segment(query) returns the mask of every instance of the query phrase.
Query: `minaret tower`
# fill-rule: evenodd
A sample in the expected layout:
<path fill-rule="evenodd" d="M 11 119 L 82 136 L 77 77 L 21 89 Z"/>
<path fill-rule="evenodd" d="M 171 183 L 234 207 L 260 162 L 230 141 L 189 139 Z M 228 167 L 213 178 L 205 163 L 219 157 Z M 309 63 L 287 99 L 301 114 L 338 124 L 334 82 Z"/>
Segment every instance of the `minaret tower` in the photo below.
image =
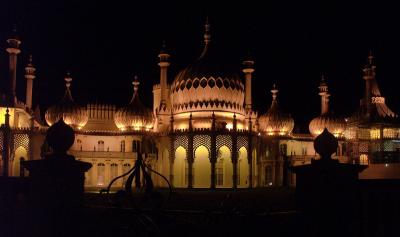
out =
<path fill-rule="evenodd" d="M 10 72 L 9 80 L 10 86 L 8 95 L 8 99 L 9 103 L 13 106 L 16 102 L 16 82 L 17 62 L 17 56 L 21 51 L 19 48 L 21 42 L 16 35 L 16 30 L 14 27 L 12 36 L 8 39 L 7 40 L 8 46 L 6 50 L 9 54 L 9 74 Z"/>
<path fill-rule="evenodd" d="M 363 79 L 364 79 L 366 83 L 365 90 L 365 95 L 364 102 L 366 109 L 366 114 L 368 118 L 371 114 L 372 106 L 372 99 L 371 86 L 371 82 L 375 77 L 375 71 L 376 67 L 377 66 L 373 65 L 373 57 L 371 50 L 370 53 L 368 57 L 367 65 L 364 67 L 363 72 Z"/>
<path fill-rule="evenodd" d="M 25 72 L 26 84 L 26 106 L 30 109 L 32 109 L 32 97 L 33 83 L 33 79 L 35 79 L 35 72 L 36 70 L 33 64 L 32 63 L 32 54 L 31 56 L 30 54 L 29 59 L 27 66 L 25 68 Z"/>
<path fill-rule="evenodd" d="M 319 88 L 319 94 L 321 97 L 321 115 L 326 114 L 329 112 L 329 98 L 330 94 L 328 92 L 328 86 L 325 81 L 324 75 L 322 75 L 320 84 L 318 88 Z"/>
<path fill-rule="evenodd" d="M 252 107 L 252 89 L 251 84 L 252 78 L 252 74 L 254 71 L 254 61 L 249 55 L 246 60 L 243 61 L 243 68 L 242 70 L 245 75 L 245 107 L 246 111 L 251 111 Z"/>
<path fill-rule="evenodd" d="M 166 49 L 166 45 L 164 40 L 163 43 L 162 48 L 158 56 L 160 58 L 160 62 L 158 64 L 160 67 L 160 80 L 161 96 L 160 109 L 161 109 L 165 110 L 167 103 L 167 91 L 167 76 L 168 68 L 170 64 L 168 60 L 170 56 L 167 52 Z"/>

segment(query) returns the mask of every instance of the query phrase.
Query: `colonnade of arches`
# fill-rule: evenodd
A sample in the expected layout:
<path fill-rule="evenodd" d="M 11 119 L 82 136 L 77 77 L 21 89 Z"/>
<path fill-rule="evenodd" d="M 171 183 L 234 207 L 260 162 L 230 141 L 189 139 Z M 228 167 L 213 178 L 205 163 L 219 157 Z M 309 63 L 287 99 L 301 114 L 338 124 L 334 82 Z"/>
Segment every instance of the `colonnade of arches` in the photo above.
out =
<path fill-rule="evenodd" d="M 204 146 L 199 146 L 194 151 L 194 157 L 192 171 L 192 184 L 194 188 L 209 188 L 211 185 L 211 173 L 212 168 L 210 158 L 210 151 Z M 233 180 L 234 176 L 231 150 L 226 146 L 221 146 L 218 150 L 217 160 L 215 166 L 215 183 L 217 188 L 233 188 Z M 188 187 L 189 177 L 189 164 L 187 158 L 187 150 L 180 145 L 175 151 L 175 158 L 172 166 L 173 182 L 173 187 Z M 241 188 L 245 188 L 249 187 L 249 161 L 247 155 L 247 150 L 245 147 L 241 147 L 238 152 L 237 175 L 236 174 L 237 182 L 237 187 Z"/>

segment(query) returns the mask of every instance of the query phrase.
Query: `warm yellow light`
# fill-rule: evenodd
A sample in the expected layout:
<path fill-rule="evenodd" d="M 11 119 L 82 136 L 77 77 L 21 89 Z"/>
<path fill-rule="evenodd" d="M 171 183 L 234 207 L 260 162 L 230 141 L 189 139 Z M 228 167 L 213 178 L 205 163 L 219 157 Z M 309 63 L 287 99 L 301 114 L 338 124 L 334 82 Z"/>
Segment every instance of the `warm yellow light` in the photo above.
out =
<path fill-rule="evenodd" d="M 226 129 L 230 130 L 233 129 L 233 124 L 231 123 L 227 123 L 226 125 Z"/>

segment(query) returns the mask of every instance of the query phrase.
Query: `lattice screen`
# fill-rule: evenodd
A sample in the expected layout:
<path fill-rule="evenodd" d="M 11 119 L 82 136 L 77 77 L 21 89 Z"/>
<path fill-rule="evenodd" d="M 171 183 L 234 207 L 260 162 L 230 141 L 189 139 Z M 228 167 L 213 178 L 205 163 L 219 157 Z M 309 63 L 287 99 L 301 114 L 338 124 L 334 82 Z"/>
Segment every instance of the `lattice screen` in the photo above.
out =
<path fill-rule="evenodd" d="M 369 148 L 368 150 L 368 143 L 366 142 L 360 142 L 359 145 L 359 152 L 368 152 Z"/>
<path fill-rule="evenodd" d="M 237 139 L 237 151 L 241 150 L 240 149 L 240 148 L 245 147 L 248 151 L 248 138 L 244 136 L 239 136 Z"/>
<path fill-rule="evenodd" d="M 193 139 L 193 150 L 195 151 L 198 147 L 203 145 L 204 146 L 210 151 L 211 149 L 211 137 L 208 135 L 195 135 Z"/>
<path fill-rule="evenodd" d="M 392 141 L 385 141 L 384 144 L 384 151 L 394 151 L 394 145 Z"/>
<path fill-rule="evenodd" d="M 188 140 L 187 136 L 183 135 L 178 135 L 180 136 L 176 136 L 174 142 L 174 150 L 175 150 L 180 146 L 182 146 L 186 151 L 188 148 Z"/>
<path fill-rule="evenodd" d="M 216 138 L 216 147 L 218 151 L 220 148 L 220 147 L 224 146 L 224 145 L 228 147 L 231 152 L 232 150 L 232 140 L 230 136 L 226 135 L 218 135 Z"/>
<path fill-rule="evenodd" d="M 17 133 L 13 135 L 14 139 L 14 151 L 19 147 L 21 146 L 25 148 L 28 153 L 29 151 L 29 138 L 27 134 L 21 134 Z"/>

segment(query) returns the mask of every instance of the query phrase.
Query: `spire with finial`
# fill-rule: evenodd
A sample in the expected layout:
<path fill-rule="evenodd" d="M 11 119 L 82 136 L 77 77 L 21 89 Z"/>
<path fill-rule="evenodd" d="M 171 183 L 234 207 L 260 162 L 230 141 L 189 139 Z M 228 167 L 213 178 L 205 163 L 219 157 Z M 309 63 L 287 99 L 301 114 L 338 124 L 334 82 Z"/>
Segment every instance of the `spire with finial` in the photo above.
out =
<path fill-rule="evenodd" d="M 277 88 L 275 82 L 272 87 L 272 90 L 271 90 L 273 101 L 276 101 L 277 95 L 277 94 L 279 91 Z"/>
<path fill-rule="evenodd" d="M 210 27 L 209 21 L 209 17 L 207 15 L 206 20 L 205 26 L 204 41 L 207 46 L 209 44 L 211 40 Z"/>
<path fill-rule="evenodd" d="M 35 70 L 35 68 L 32 62 L 32 54 L 30 54 L 28 58 L 28 63 L 26 67 L 25 68 L 25 78 L 28 75 L 34 76 L 36 68 Z"/>
<path fill-rule="evenodd" d="M 19 47 L 21 43 L 21 41 L 20 41 L 17 33 L 17 29 L 16 25 L 14 25 L 10 36 L 8 40 L 7 38 L 7 42 L 9 45 L 8 49 L 7 47 L 7 52 L 12 53 L 8 51 L 10 51 L 12 49 L 16 52 L 12 52 L 17 54 L 20 53 Z"/>
<path fill-rule="evenodd" d="M 168 97 L 167 80 L 168 72 L 167 72 L 169 64 L 168 60 L 170 56 L 167 52 L 166 48 L 166 44 L 165 40 L 163 40 L 162 45 L 162 47 L 158 56 L 160 60 L 161 61 L 157 64 L 160 66 L 160 82 L 161 92 L 161 96 L 159 104 L 160 104 L 160 108 L 164 108 L 165 109 L 167 103 Z"/>
<path fill-rule="evenodd" d="M 69 90 L 72 80 L 71 73 L 68 71 L 66 74 L 65 78 L 64 78 L 66 85 L 66 86 Z"/>
<path fill-rule="evenodd" d="M 64 102 L 69 101 L 73 101 L 72 95 L 70 89 L 71 84 L 72 80 L 72 77 L 70 72 L 68 70 L 64 78 L 66 89 L 65 88 L 65 93 L 63 99 Z"/>
<path fill-rule="evenodd" d="M 160 58 L 160 62 L 167 62 L 170 55 L 168 54 L 167 50 L 166 41 L 164 40 L 163 39 L 159 55 L 157 56 Z"/>
<path fill-rule="evenodd" d="M 10 114 L 9 113 L 9 109 L 7 106 L 5 116 L 5 126 L 8 127 L 9 127 L 10 123 L 9 122 Z"/>
<path fill-rule="evenodd" d="M 140 84 L 139 80 L 138 82 L 138 77 L 136 74 L 134 77 L 134 81 L 132 83 L 134 87 L 134 94 L 136 95 L 138 92 L 138 88 Z"/>
<path fill-rule="evenodd" d="M 27 67 L 26 65 L 25 70 L 25 77 L 27 85 L 26 88 L 26 106 L 31 109 L 32 109 L 32 99 L 33 83 L 33 79 L 35 79 L 35 72 L 36 70 L 32 62 L 32 55 L 29 55 Z"/>
<path fill-rule="evenodd" d="M 319 94 L 321 97 L 321 114 L 325 114 L 329 112 L 329 98 L 330 94 L 328 92 L 328 86 L 326 82 L 325 83 L 325 78 L 323 74 L 322 73 L 320 84 L 318 88 L 319 88 Z"/>
<path fill-rule="evenodd" d="M 372 50 L 369 51 L 368 60 L 368 64 L 371 65 L 373 64 L 373 60 L 374 56 L 373 55 Z"/>

